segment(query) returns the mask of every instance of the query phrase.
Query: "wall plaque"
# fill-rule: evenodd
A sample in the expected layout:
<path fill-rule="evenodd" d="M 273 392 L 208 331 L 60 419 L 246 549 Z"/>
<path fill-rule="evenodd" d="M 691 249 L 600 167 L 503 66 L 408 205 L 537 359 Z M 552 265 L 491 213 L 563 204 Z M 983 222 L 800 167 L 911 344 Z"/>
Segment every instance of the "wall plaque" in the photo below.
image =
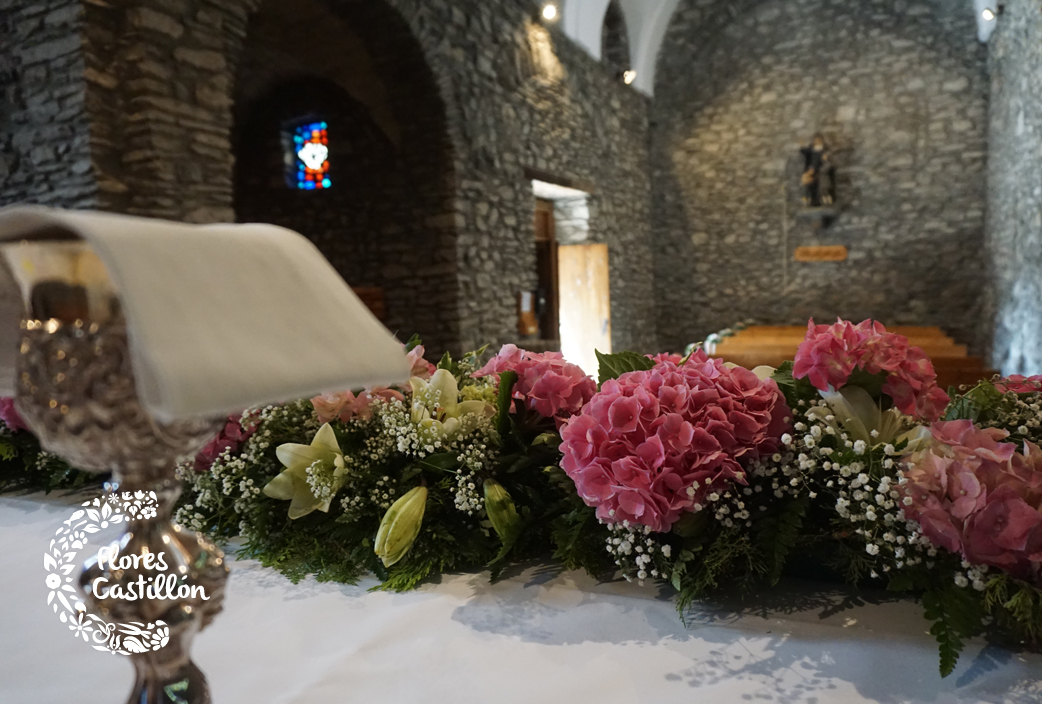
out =
<path fill-rule="evenodd" d="M 797 247 L 795 251 L 795 260 L 802 262 L 826 262 L 845 261 L 848 256 L 848 250 L 846 246 L 840 245 L 833 245 L 829 246 L 809 246 Z"/>

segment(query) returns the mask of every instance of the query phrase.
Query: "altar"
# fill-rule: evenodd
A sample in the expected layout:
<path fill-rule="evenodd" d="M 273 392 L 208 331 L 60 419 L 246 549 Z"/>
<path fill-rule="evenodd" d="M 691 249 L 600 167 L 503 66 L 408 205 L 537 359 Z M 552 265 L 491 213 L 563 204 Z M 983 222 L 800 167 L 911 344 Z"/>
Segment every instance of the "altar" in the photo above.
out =
<path fill-rule="evenodd" d="M 968 645 L 956 671 L 945 680 L 938 677 L 936 648 L 916 603 L 884 593 L 851 594 L 829 585 L 792 581 L 743 605 L 736 601 L 698 605 L 681 623 L 670 595 L 620 580 L 606 583 L 548 564 L 530 564 L 489 585 L 487 573 L 450 574 L 407 595 L 368 591 L 375 579 L 352 586 L 306 580 L 298 585 L 250 560 L 233 560 L 223 614 L 194 642 L 193 655 L 211 683 L 215 704 L 345 702 L 440 702 L 475 703 L 691 701 L 831 702 L 1036 702 L 1042 699 L 1042 655 L 1015 653 L 975 640 Z M 36 494 L 0 497 L 0 554 L 5 555 L 0 580 L 4 620 L 0 635 L 0 703 L 37 704 L 65 701 L 104 704 L 123 701 L 133 680 L 129 659 L 94 651 L 70 635 L 47 606 L 41 557 L 52 534 L 76 502 L 72 498 Z"/>

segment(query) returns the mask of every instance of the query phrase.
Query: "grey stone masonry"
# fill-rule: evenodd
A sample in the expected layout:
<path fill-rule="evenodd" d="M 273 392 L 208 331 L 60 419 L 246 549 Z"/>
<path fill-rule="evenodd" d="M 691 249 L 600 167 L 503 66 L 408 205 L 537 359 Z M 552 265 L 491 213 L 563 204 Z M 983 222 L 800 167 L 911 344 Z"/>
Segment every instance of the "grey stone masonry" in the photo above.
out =
<path fill-rule="evenodd" d="M 1042 16 L 1037 2 L 1009 0 L 990 43 L 991 98 L 988 169 L 988 250 L 993 286 L 983 320 L 982 338 L 994 340 L 991 357 L 993 365 L 1005 373 L 1042 374 Z"/>
<path fill-rule="evenodd" d="M 873 317 L 891 324 L 936 325 L 975 349 L 982 347 L 977 322 L 984 283 L 983 244 L 988 83 L 985 47 L 977 41 L 970 3 L 943 0 L 681 0 L 660 52 L 652 117 L 652 193 L 660 342 L 673 349 L 748 318 L 763 324 L 804 324 L 812 315 L 818 322 Z M 800 144 L 820 130 L 830 145 L 836 169 L 839 215 L 828 227 L 817 228 L 813 219 L 799 217 Z M 794 262 L 796 246 L 845 245 L 850 251 L 846 262 Z"/>
<path fill-rule="evenodd" d="M 0 205 L 22 202 L 85 208 L 97 206 L 97 191 L 91 155 L 90 123 L 85 104 L 85 75 L 81 39 L 83 9 L 79 0 L 40 0 L 35 2 L 0 0 Z"/>
<path fill-rule="evenodd" d="M 609 244 L 613 342 L 616 348 L 654 349 L 656 331 L 649 221 L 648 101 L 565 37 L 560 25 L 542 25 L 537 2 L 518 0 L 266 0 L 261 15 L 274 5 L 286 12 L 325 12 L 362 37 L 385 96 L 360 101 L 389 142 L 386 165 L 408 179 L 362 205 L 357 221 L 335 226 L 329 215 L 309 235 L 335 258 L 376 251 L 394 325 L 425 332 L 436 347 L 455 350 L 516 340 L 516 295 L 536 287 L 532 170 L 590 191 L 587 241 Z M 196 222 L 266 216 L 256 208 L 237 213 L 234 175 L 236 118 L 247 119 L 235 101 L 259 99 L 282 80 L 304 75 L 260 73 L 270 37 L 249 37 L 261 0 L 41 0 L 33 4 L 0 0 L 0 18 L 16 40 L 0 48 L 0 70 L 7 112 L 0 133 L 4 148 L 2 201 L 33 200 Z M 345 42 L 325 42 L 328 63 L 342 62 Z M 394 233 L 396 219 L 411 219 L 406 234 Z M 305 74 L 335 80 L 336 68 Z M 343 260 L 337 265 L 346 274 L 361 267 Z M 412 191 L 404 201 L 387 196 L 406 188 Z M 395 243 L 361 243 L 360 235 Z M 293 22 L 271 31 L 293 32 Z M 374 223 L 373 232 L 360 233 L 366 222 Z"/>

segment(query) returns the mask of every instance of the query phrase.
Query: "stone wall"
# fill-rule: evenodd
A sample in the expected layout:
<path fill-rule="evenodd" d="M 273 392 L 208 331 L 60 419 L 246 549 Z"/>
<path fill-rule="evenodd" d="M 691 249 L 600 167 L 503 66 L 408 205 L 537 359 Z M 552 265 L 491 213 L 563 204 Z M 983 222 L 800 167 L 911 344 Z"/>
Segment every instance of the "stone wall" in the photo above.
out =
<path fill-rule="evenodd" d="M 442 87 L 454 142 L 458 189 L 456 199 L 462 347 L 516 339 L 516 292 L 535 288 L 534 203 L 529 177 L 532 169 L 590 192 L 589 241 L 609 243 L 613 342 L 615 348 L 654 349 L 655 343 L 652 261 L 649 241 L 648 100 L 620 82 L 555 27 L 547 29 L 534 21 L 539 4 L 512 0 L 426 0 L 393 0 L 415 32 Z"/>
<path fill-rule="evenodd" d="M 248 14 L 255 0 L 216 3 L 205 0 L 84 0 L 85 16 L 83 39 L 87 84 L 86 100 L 90 119 L 92 150 L 99 185 L 101 209 L 192 222 L 232 222 L 231 88 Z"/>
<path fill-rule="evenodd" d="M 613 341 L 616 348 L 655 348 L 654 300 L 649 239 L 648 102 L 565 37 L 559 26 L 545 27 L 537 21 L 539 3 L 515 0 L 303 0 L 282 5 L 303 11 L 317 4 L 361 32 L 376 74 L 404 90 L 362 93 L 345 86 L 395 146 L 422 204 L 423 225 L 441 258 L 425 258 L 426 273 L 439 278 L 438 286 L 424 286 L 424 295 L 440 309 L 433 335 L 441 346 L 457 350 L 516 339 L 516 294 L 535 287 L 534 202 L 530 183 L 533 172 L 590 191 L 589 241 L 610 244 Z M 48 143 L 89 145 L 92 168 L 83 181 L 102 209 L 189 221 L 233 220 L 233 131 L 235 98 L 262 95 L 264 85 L 235 86 L 257 0 L 89 0 L 54 2 L 54 6 L 84 7 L 82 32 L 72 27 L 54 35 L 83 69 L 68 67 L 25 46 L 11 46 L 11 55 L 33 55 L 85 87 L 70 99 L 85 103 L 86 119 L 67 138 Z M 47 180 L 46 169 L 33 167 L 20 179 L 36 184 Z M 3 19 L 26 15 L 9 0 L 0 0 Z M 4 199 L 21 200 L 30 191 L 4 185 Z M 64 194 L 52 202 L 75 205 L 93 204 Z M 333 62 L 345 47 L 327 44 L 328 59 Z M 16 111 L 32 108 L 26 96 L 15 96 Z M 31 155 L 33 146 L 21 136 L 18 154 Z M 62 172 L 61 184 L 73 182 L 68 172 Z M 407 275 L 417 271 L 404 260 Z"/>
<path fill-rule="evenodd" d="M 84 66 L 81 44 L 82 9 L 79 0 L 43 0 L 30 4 L 16 0 L 0 0 L 0 164 L 0 205 L 23 202 L 84 208 L 96 206 L 96 187 L 91 158 L 88 115 L 85 107 Z"/>
<path fill-rule="evenodd" d="M 1010 0 L 990 41 L 989 67 L 992 77 L 989 163 L 988 249 L 993 285 L 985 313 L 983 337 L 994 340 L 991 363 L 1005 373 L 1042 374 L 1042 99 L 1042 18 L 1037 3 L 1024 0 Z"/>
<path fill-rule="evenodd" d="M 979 347 L 977 320 L 984 279 L 982 268 L 988 82 L 985 47 L 976 42 L 974 15 L 967 3 L 944 0 L 734 0 L 683 0 L 672 20 L 659 58 L 653 114 L 653 201 L 660 342 L 673 349 L 741 320 L 752 319 L 765 324 L 805 324 L 807 319 L 878 318 L 888 324 L 939 325 L 962 342 Z M 816 229 L 814 221 L 798 217 L 801 162 L 797 148 L 817 131 L 825 132 L 837 170 L 839 215 L 830 226 Z M 847 245 L 850 259 L 834 263 L 799 263 L 792 260 L 795 247 L 811 245 Z"/>
<path fill-rule="evenodd" d="M 458 337 L 458 317 L 452 179 L 452 150 L 446 130 L 444 109 L 429 69 L 403 21 L 385 6 L 376 6 L 384 17 L 344 18 L 316 0 L 303 0 L 290 6 L 276 0 L 267 0 L 250 19 L 234 94 L 235 209 L 238 221 L 270 222 L 294 229 L 310 238 L 352 286 L 380 287 L 384 294 L 387 326 L 405 340 L 417 332 L 433 355 L 455 346 Z M 282 127 L 309 115 L 329 123 L 332 187 L 324 191 L 300 191 L 286 186 Z M 355 32 L 358 26 L 370 26 L 367 32 Z M 390 58 L 377 62 L 380 53 Z"/>

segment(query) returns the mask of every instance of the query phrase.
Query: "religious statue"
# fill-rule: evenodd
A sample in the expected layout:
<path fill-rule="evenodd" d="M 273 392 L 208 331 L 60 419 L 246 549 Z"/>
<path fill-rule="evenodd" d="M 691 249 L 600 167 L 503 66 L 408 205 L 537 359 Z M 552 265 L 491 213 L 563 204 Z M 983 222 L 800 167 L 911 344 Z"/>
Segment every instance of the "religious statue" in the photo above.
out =
<path fill-rule="evenodd" d="M 801 178 L 801 185 L 803 189 L 803 195 L 802 200 L 805 206 L 812 207 L 830 206 L 834 201 L 835 194 L 833 172 L 833 168 L 829 160 L 829 151 L 822 136 L 819 132 L 813 138 L 809 145 L 801 146 L 800 150 L 804 160 L 804 166 Z"/>

